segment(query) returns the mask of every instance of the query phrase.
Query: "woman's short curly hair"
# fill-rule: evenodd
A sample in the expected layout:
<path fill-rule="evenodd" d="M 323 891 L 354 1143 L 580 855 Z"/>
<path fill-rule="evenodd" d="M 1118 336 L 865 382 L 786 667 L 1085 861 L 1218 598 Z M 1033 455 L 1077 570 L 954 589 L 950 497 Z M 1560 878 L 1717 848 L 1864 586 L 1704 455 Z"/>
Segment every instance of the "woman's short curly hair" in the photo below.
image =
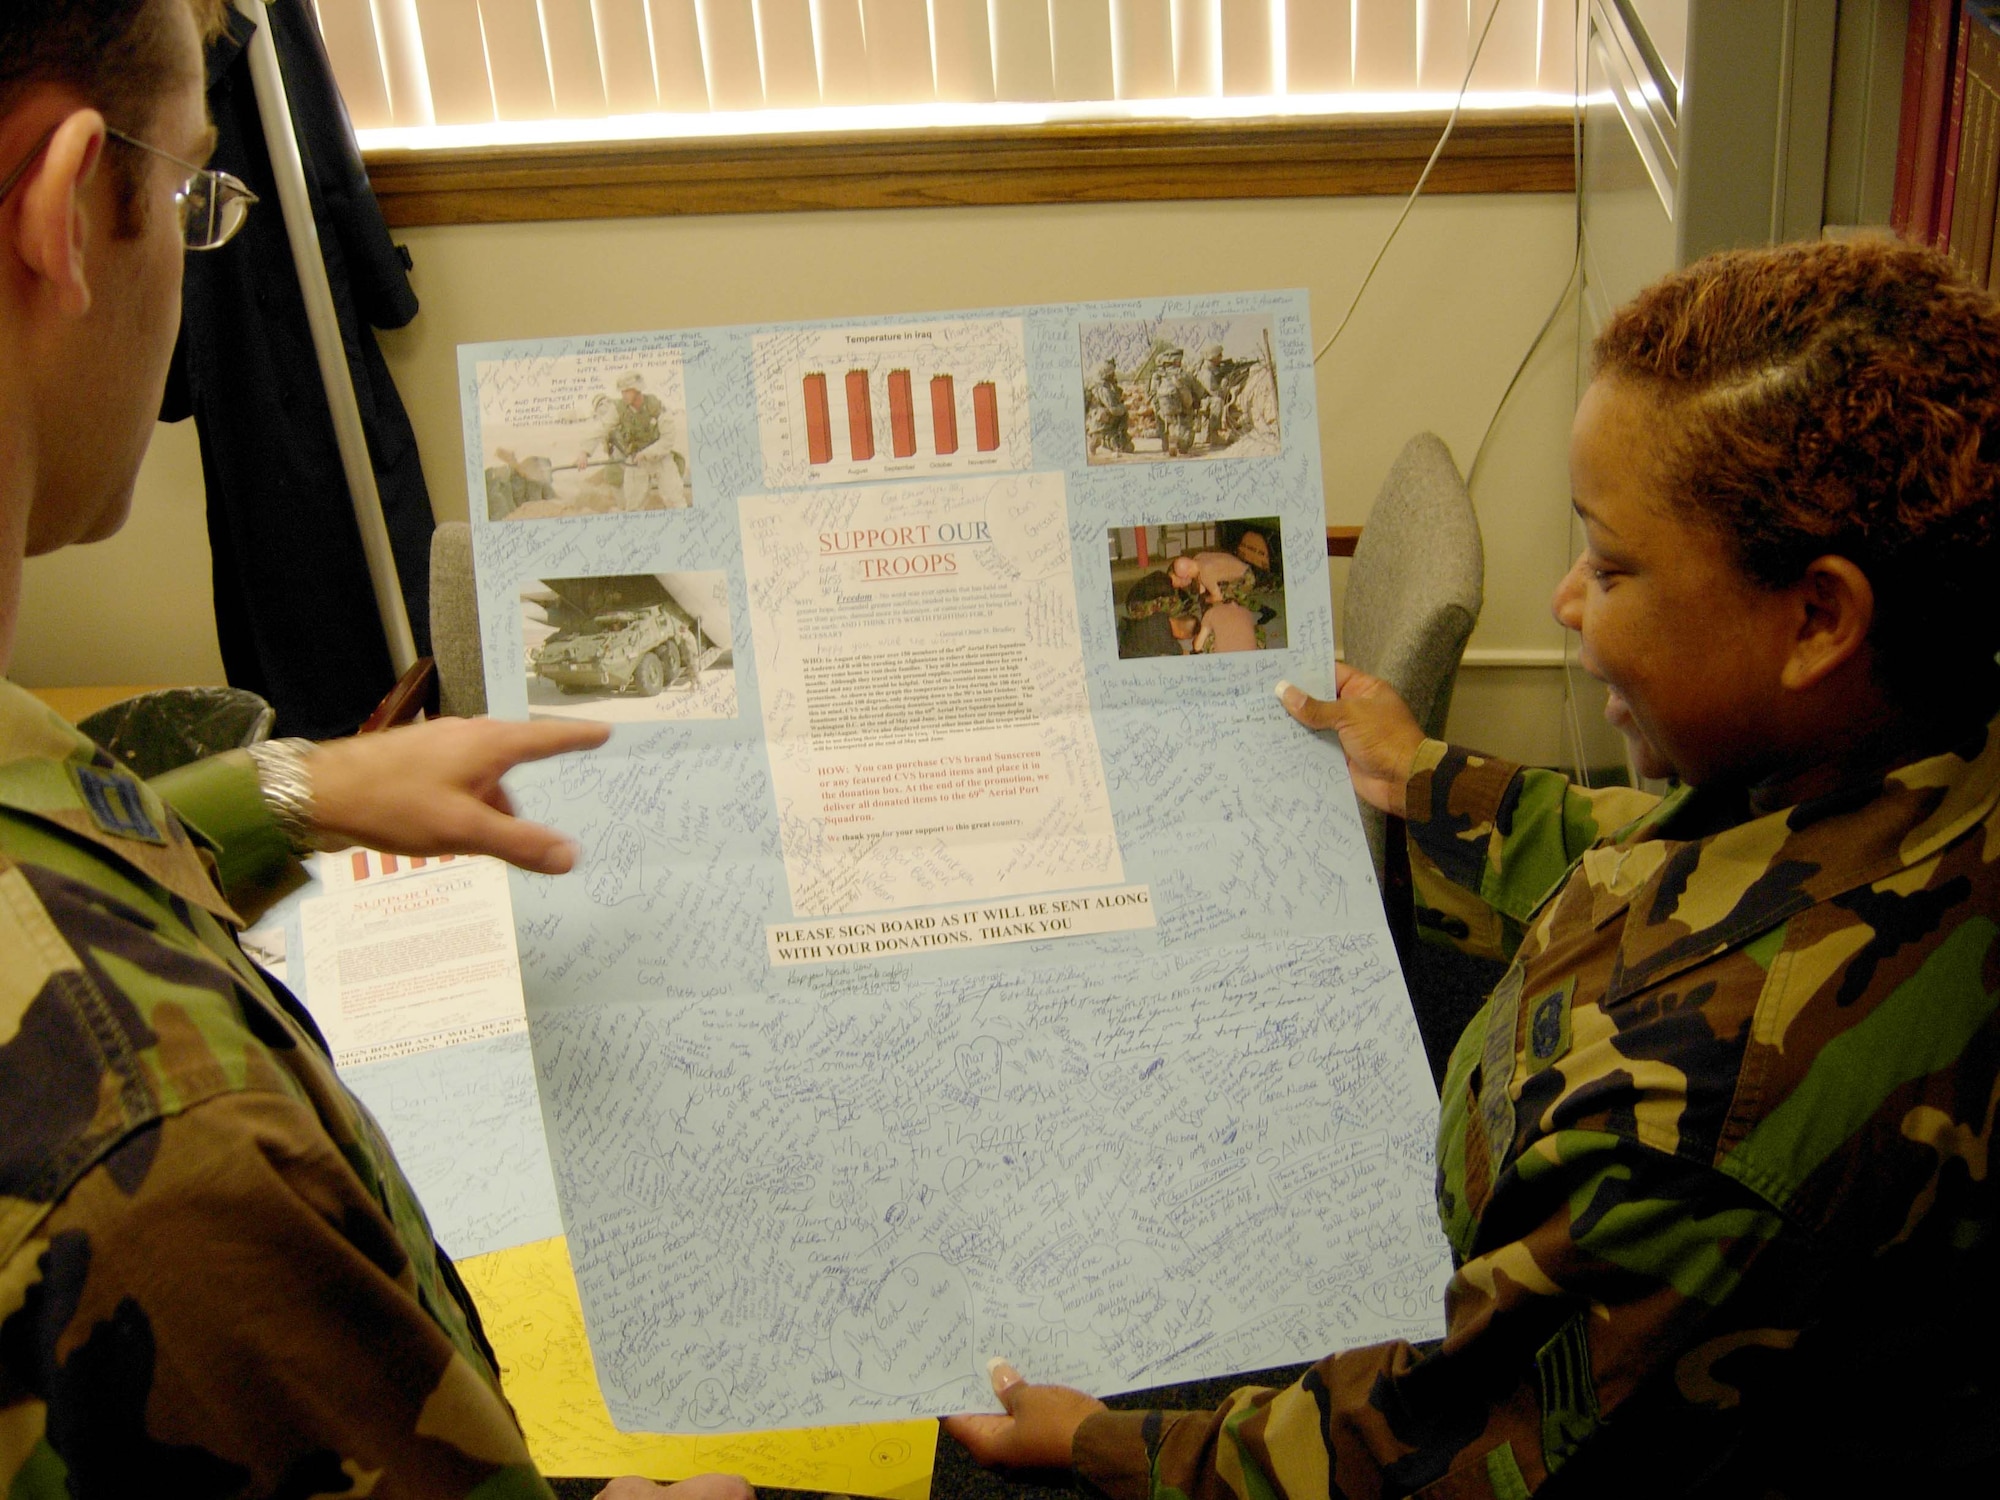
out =
<path fill-rule="evenodd" d="M 1595 340 L 1594 373 L 1644 390 L 1663 407 L 1661 454 L 1670 504 L 1715 529 L 1747 576 L 1771 588 L 1795 582 L 1812 559 L 1832 553 L 1848 558 L 1868 576 L 1877 600 L 1872 643 L 1878 676 L 1889 692 L 1908 704 L 1932 704 L 1972 672 L 1988 671 L 2000 642 L 2000 569 L 1996 569 L 1996 484 L 2000 484 L 2000 305 L 1938 252 L 1884 239 L 1803 244 L 1714 254 L 1653 285 L 1613 316 Z"/>

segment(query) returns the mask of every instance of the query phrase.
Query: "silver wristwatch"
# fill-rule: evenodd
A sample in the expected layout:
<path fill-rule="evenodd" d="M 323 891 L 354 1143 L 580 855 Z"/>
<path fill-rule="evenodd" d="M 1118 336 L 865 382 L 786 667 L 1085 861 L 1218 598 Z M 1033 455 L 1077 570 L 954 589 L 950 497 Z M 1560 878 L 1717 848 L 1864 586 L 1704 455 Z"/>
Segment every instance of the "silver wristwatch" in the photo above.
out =
<path fill-rule="evenodd" d="M 312 741 L 300 738 L 268 740 L 248 747 L 258 778 L 261 794 L 274 822 L 296 855 L 342 847 L 345 841 L 329 840 L 314 827 L 311 776 L 307 763 L 316 748 Z"/>

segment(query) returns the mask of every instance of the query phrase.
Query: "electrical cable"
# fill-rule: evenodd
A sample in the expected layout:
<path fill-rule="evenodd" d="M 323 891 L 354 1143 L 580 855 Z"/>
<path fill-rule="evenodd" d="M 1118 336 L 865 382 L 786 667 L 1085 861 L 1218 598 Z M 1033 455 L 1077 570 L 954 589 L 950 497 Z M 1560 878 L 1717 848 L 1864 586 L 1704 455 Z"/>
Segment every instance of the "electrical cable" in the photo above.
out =
<path fill-rule="evenodd" d="M 1397 237 L 1421 193 L 1452 134 L 1463 107 L 1472 77 L 1503 0 L 1496 0 L 1473 48 L 1466 72 L 1440 136 L 1395 221 L 1365 273 L 1342 319 L 1314 356 L 1313 363 L 1318 365 L 1346 329 L 1389 249 Z"/>
<path fill-rule="evenodd" d="M 1564 280 L 1549 311 L 1510 376 L 1487 423 L 1466 475 L 1467 490 L 1471 492 L 1502 412 L 1506 409 L 1527 367 L 1575 293 L 1580 297 L 1584 247 L 1582 210 L 1583 32 L 1580 28 L 1572 75 L 1572 156 L 1575 210 L 1572 258 Z M 1385 238 L 1372 259 L 1339 323 L 1313 357 L 1316 366 L 1345 332 L 1389 250 L 1405 224 L 1455 128 L 1480 57 L 1503 0 L 1496 0 L 1473 48 L 1464 77 L 1439 138 Z M 1566 630 L 1563 648 L 1563 723 L 1575 780 L 1588 789 L 1590 784 L 1575 682 L 1574 637 Z M 1587 15 L 1579 14 L 1579 28 L 1588 27 Z"/>
<path fill-rule="evenodd" d="M 1572 130 L 1575 229 L 1575 247 L 1569 280 L 1562 295 L 1566 299 L 1573 282 L 1579 302 L 1579 326 L 1582 318 L 1584 235 L 1582 137 L 1585 102 L 1584 56 L 1588 43 L 1589 16 L 1587 6 L 1578 4 L 1578 44 L 1573 55 Z M 1570 752 L 1572 780 L 1588 790 L 1592 785 L 1577 690 L 1577 672 L 1580 666 L 1580 636 L 1565 628 L 1562 642 L 1563 688 L 1563 721 Z M 1567 573 L 1577 521 L 1573 511 L 1566 529 L 1564 556 L 1557 561 Z M 1503 408 L 1514 385 L 1511 381 L 1500 402 Z M 1497 423 L 1500 408 L 1496 408 L 1493 423 Z"/>
<path fill-rule="evenodd" d="M 1511 375 L 1482 435 L 1466 477 L 1468 492 L 1472 489 L 1494 431 L 1525 370 L 1567 304 L 1573 289 L 1579 292 L 1583 260 L 1583 228 L 1581 193 L 1582 171 L 1582 80 L 1580 73 L 1580 49 L 1573 57 L 1572 100 L 1572 169 L 1574 213 L 1572 259 L 1565 279 L 1550 310 Z M 1579 25 L 1587 25 L 1587 18 L 1579 17 Z"/>

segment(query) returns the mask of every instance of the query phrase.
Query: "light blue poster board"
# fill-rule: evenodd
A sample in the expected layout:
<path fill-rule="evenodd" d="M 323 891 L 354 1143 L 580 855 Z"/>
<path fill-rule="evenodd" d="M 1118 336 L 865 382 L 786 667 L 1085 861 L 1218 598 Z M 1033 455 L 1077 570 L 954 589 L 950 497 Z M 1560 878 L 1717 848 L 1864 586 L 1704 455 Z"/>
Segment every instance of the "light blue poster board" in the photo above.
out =
<path fill-rule="evenodd" d="M 559 1196 L 603 1392 L 621 1426 L 664 1431 L 742 1430 L 993 1408 L 984 1362 L 1006 1354 L 1029 1375 L 1107 1393 L 1291 1362 L 1383 1338 L 1435 1336 L 1448 1260 L 1432 1204 L 1436 1105 L 1337 744 L 1292 724 L 1272 695 L 1279 677 L 1330 695 L 1334 655 L 1306 300 L 1295 291 L 465 346 L 460 364 L 488 696 L 495 715 L 575 714 L 613 722 L 609 746 L 511 777 L 516 805 L 579 839 L 580 869 L 561 879 L 517 875 L 514 894 L 533 1053 Z"/>

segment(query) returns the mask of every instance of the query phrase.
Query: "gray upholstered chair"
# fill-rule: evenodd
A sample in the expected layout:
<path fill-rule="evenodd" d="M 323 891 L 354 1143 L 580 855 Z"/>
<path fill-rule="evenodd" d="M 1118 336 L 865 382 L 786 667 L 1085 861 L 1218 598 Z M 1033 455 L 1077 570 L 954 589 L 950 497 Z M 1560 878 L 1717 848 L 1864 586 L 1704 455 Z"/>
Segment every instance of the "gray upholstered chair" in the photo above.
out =
<path fill-rule="evenodd" d="M 430 607 L 432 656 L 420 658 L 402 677 L 362 727 L 364 733 L 412 721 L 420 713 L 469 717 L 485 714 L 486 702 L 470 529 L 468 522 L 441 522 L 434 531 L 430 557 Z"/>
<path fill-rule="evenodd" d="M 472 553 L 471 528 L 467 522 L 441 522 L 434 533 L 431 554 L 430 599 L 432 650 L 438 673 L 440 713 L 468 718 L 486 713 L 482 651 Z"/>
<path fill-rule="evenodd" d="M 1441 737 L 1465 644 L 1478 618 L 1483 603 L 1483 549 L 1478 522 L 1467 489 L 1445 444 L 1432 433 L 1412 437 L 1391 467 L 1356 542 L 1347 582 L 1340 643 L 1347 662 L 1389 683 L 1401 694 L 1428 735 Z M 1409 907 L 1407 863 L 1400 824 L 1363 805 L 1363 821 L 1398 945 L 1406 947 L 1415 923 Z"/>

